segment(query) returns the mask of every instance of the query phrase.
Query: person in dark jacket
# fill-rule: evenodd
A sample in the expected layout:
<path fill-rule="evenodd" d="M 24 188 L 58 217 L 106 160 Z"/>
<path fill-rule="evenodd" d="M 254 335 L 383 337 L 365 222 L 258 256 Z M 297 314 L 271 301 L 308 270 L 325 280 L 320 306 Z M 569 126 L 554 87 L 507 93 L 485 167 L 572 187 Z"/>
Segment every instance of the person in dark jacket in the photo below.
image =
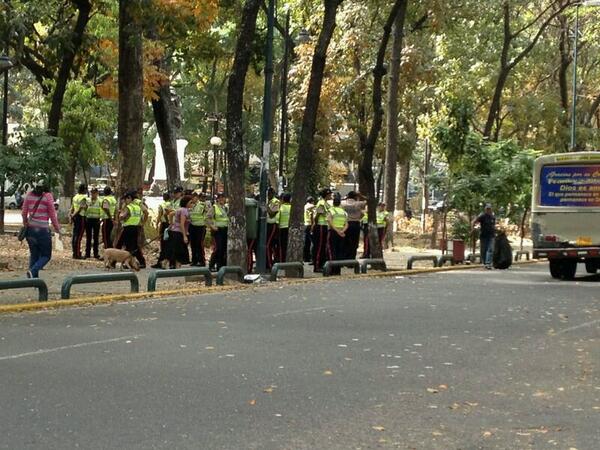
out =
<path fill-rule="evenodd" d="M 491 269 L 492 267 L 493 246 L 494 242 L 496 219 L 492 211 L 492 207 L 489 203 L 485 205 L 484 212 L 474 220 L 472 225 L 480 224 L 480 253 L 481 261 L 487 269 Z"/>

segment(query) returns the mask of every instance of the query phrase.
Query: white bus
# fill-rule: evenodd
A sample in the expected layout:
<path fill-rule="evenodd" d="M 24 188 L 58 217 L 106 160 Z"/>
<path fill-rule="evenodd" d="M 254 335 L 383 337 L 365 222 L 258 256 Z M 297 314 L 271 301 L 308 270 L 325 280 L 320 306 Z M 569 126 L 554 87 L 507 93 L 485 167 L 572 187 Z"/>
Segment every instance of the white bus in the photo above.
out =
<path fill-rule="evenodd" d="M 600 152 L 578 152 L 548 155 L 537 158 L 534 165 L 533 182 L 531 229 L 534 258 L 548 258 L 551 277 L 565 279 L 573 279 L 576 273 L 578 262 L 584 262 L 588 273 L 595 273 L 600 267 Z"/>

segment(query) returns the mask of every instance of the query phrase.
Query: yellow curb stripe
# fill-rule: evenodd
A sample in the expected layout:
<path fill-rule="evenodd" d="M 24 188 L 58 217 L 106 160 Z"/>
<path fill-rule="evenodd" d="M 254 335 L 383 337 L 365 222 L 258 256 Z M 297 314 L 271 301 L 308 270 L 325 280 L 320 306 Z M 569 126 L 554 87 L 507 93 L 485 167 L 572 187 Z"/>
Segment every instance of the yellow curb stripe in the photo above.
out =
<path fill-rule="evenodd" d="M 0 314 L 6 314 L 31 311 L 36 311 L 76 306 L 76 307 L 115 303 L 143 299 L 161 299 L 166 300 L 187 295 L 203 295 L 253 289 L 274 288 L 276 284 L 255 285 L 251 284 L 237 284 L 234 285 L 188 288 L 150 292 L 146 292 L 87 297 L 81 297 L 65 300 L 55 300 L 44 302 L 34 302 L 4 305 L 0 305 Z M 365 278 L 381 278 L 397 276 L 416 275 L 443 272 L 478 269 L 482 268 L 482 265 L 459 265 L 436 268 L 418 268 L 410 270 L 392 268 L 385 272 L 361 274 L 351 274 L 339 276 L 321 277 L 298 279 L 288 279 L 282 280 L 287 285 L 298 285 L 308 283 L 331 281 L 340 281 Z M 523 265 L 540 263 L 537 259 L 530 261 L 524 261 L 514 262 L 513 265 Z"/>

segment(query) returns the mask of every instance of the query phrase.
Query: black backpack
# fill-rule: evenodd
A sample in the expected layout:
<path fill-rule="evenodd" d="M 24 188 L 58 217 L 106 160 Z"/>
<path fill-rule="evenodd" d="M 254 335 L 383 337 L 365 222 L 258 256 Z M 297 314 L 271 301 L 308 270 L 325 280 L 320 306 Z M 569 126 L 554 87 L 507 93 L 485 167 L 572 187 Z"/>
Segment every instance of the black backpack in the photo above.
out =
<path fill-rule="evenodd" d="M 512 248 L 504 231 L 499 231 L 495 238 L 494 245 L 493 257 L 492 261 L 494 269 L 507 269 L 511 266 L 512 262 Z"/>

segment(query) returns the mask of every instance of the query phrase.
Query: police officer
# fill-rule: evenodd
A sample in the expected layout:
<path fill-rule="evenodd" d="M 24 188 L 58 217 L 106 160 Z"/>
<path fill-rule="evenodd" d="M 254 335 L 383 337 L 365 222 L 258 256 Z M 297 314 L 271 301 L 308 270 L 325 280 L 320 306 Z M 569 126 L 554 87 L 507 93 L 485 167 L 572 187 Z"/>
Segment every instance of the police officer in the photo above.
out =
<path fill-rule="evenodd" d="M 304 262 L 308 262 L 312 263 L 312 238 L 311 231 L 313 223 L 313 216 L 315 207 L 314 202 L 314 197 L 309 196 L 306 201 L 304 208 L 304 216 L 305 234 L 304 239 L 303 258 Z"/>
<path fill-rule="evenodd" d="M 86 231 L 86 243 L 85 258 L 91 258 L 92 243 L 93 245 L 93 255 L 95 259 L 99 259 L 99 242 L 100 220 L 103 214 L 102 205 L 99 195 L 99 190 L 96 188 L 91 188 L 91 197 L 88 202 L 86 213 L 85 225 Z"/>
<path fill-rule="evenodd" d="M 136 191 L 126 193 L 123 198 L 124 206 L 120 212 L 119 218 L 123 226 L 121 233 L 117 242 L 116 247 L 120 249 L 124 247 L 129 252 L 139 260 L 143 260 L 143 257 L 140 253 L 138 238 L 139 230 L 142 219 L 142 209 L 138 204 L 134 203 L 136 196 Z"/>
<path fill-rule="evenodd" d="M 369 238 L 368 210 L 365 210 L 362 217 L 361 222 L 361 227 L 363 235 L 363 253 L 361 257 L 364 259 L 369 259 L 371 256 Z"/>
<path fill-rule="evenodd" d="M 78 193 L 73 197 L 70 212 L 70 221 L 73 225 L 72 244 L 73 259 L 83 259 L 81 252 L 81 242 L 85 229 L 85 218 L 87 206 L 87 184 L 80 184 L 78 188 Z"/>
<path fill-rule="evenodd" d="M 223 193 L 219 193 L 209 215 L 209 222 L 213 240 L 213 251 L 209 263 L 210 270 L 219 270 L 221 267 L 226 265 L 227 257 L 227 236 L 229 220 L 227 210 L 225 206 L 226 197 Z"/>
<path fill-rule="evenodd" d="M 339 193 L 336 193 L 333 200 L 333 205 L 329 208 L 327 216 L 328 228 L 328 237 L 327 248 L 328 260 L 332 261 L 345 259 L 347 251 L 345 247 L 346 237 L 346 232 L 348 229 L 348 215 L 344 208 L 341 207 L 341 197 Z M 341 272 L 341 267 L 334 267 L 330 270 L 332 275 L 339 275 Z"/>
<path fill-rule="evenodd" d="M 321 197 L 315 207 L 314 217 L 312 230 L 313 242 L 313 268 L 314 272 L 321 272 L 326 259 L 326 250 L 328 226 L 327 225 L 327 214 L 330 206 L 328 202 L 331 199 L 332 193 L 328 187 L 319 192 Z"/>
<path fill-rule="evenodd" d="M 140 207 L 141 211 L 142 211 L 141 220 L 138 226 L 138 252 L 135 259 L 138 259 L 140 269 L 147 267 L 145 259 L 143 255 L 143 247 L 145 243 L 145 232 L 144 227 L 149 217 L 149 211 L 144 199 L 143 194 L 143 188 L 141 187 L 135 191 L 131 193 L 134 195 L 133 202 L 134 204 Z"/>
<path fill-rule="evenodd" d="M 348 229 L 346 233 L 346 239 L 345 246 L 347 251 L 346 256 L 347 259 L 356 259 L 357 251 L 360 238 L 361 226 L 361 222 L 366 204 L 365 198 L 359 193 L 351 191 L 347 195 L 346 199 L 342 204 L 342 206 L 348 215 Z"/>
<path fill-rule="evenodd" d="M 117 201 L 112 192 L 111 188 L 107 186 L 104 188 L 102 202 L 102 234 L 105 249 L 113 247 L 112 230 L 113 232 L 115 214 L 117 205 Z"/>
<path fill-rule="evenodd" d="M 384 202 L 379 202 L 378 207 L 376 218 L 376 223 L 378 234 L 379 243 L 383 251 L 385 239 L 391 222 L 391 216 L 389 212 L 385 208 L 386 206 Z"/>
<path fill-rule="evenodd" d="M 269 188 L 267 193 L 268 197 L 267 210 L 267 257 L 266 263 L 267 269 L 271 269 L 272 265 L 278 258 L 279 236 L 278 227 L 279 217 L 280 201 L 276 196 L 273 188 Z"/>
<path fill-rule="evenodd" d="M 160 253 L 157 262 L 150 267 L 157 269 L 162 268 L 162 263 L 166 258 L 167 246 L 168 244 L 165 235 L 169 226 L 170 218 L 174 210 L 170 193 L 166 192 L 163 195 L 163 202 L 161 202 L 158 208 L 158 213 L 156 227 L 157 225 L 160 242 Z"/>
<path fill-rule="evenodd" d="M 190 224 L 189 227 L 189 241 L 192 255 L 191 262 L 191 266 L 205 266 L 206 262 L 204 250 L 204 243 L 206 232 L 206 219 L 208 208 L 203 196 L 201 197 L 195 192 L 192 197 L 195 199 L 195 205 L 189 211 Z"/>
<path fill-rule="evenodd" d="M 279 261 L 284 262 L 286 261 L 288 241 L 290 217 L 291 211 L 291 193 L 285 193 L 282 195 L 282 199 L 279 210 L 279 219 L 278 223 L 279 233 Z"/>

